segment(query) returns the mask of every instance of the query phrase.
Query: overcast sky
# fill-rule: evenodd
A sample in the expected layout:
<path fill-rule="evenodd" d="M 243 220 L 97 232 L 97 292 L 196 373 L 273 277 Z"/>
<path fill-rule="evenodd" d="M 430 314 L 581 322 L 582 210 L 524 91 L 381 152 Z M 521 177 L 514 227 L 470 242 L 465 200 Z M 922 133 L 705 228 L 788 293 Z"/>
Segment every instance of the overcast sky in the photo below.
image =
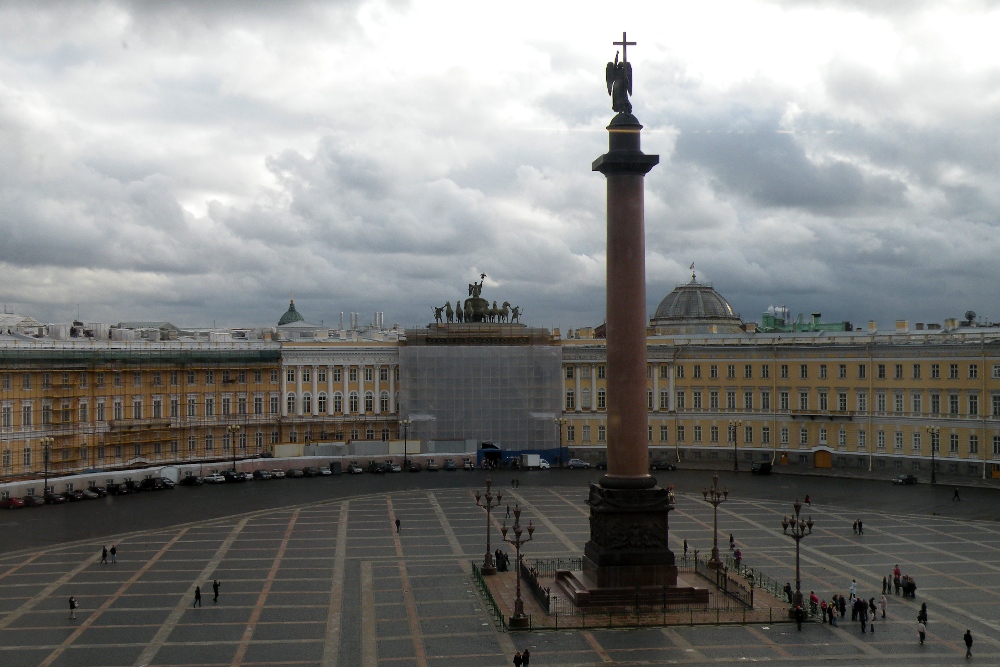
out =
<path fill-rule="evenodd" d="M 786 305 L 793 313 L 821 311 L 824 320 L 937 322 L 971 311 L 1000 321 L 997 259 L 1000 255 L 1000 7 L 997 2 L 918 0 L 519 2 L 353 0 L 337 2 L 33 2 L 0 3 L 0 302 L 44 321 L 105 321 L 161 319 L 189 326 L 274 325 L 292 294 L 307 320 L 336 326 L 340 312 L 385 312 L 386 324 L 423 325 L 432 320 L 432 306 L 467 297 L 467 286 L 480 272 L 488 275 L 482 296 L 522 307 L 526 324 L 572 328 L 602 323 L 605 304 L 605 179 L 590 164 L 607 149 L 606 125 L 613 116 L 603 71 L 626 29 L 634 71 L 633 111 L 644 125 L 643 149 L 662 158 L 646 179 L 647 299 L 650 313 L 675 284 L 690 280 L 690 263 L 749 321 L 771 305 Z"/>

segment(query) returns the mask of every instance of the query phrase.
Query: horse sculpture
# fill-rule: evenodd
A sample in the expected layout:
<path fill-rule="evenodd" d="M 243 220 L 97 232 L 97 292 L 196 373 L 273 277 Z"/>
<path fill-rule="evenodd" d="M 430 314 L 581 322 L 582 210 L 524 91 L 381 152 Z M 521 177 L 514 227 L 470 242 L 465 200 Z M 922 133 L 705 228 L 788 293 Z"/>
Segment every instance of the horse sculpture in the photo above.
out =
<path fill-rule="evenodd" d="M 445 308 L 445 312 L 446 318 L 448 323 L 452 323 L 454 320 L 454 312 L 450 303 L 450 301 L 446 301 Z"/>
<path fill-rule="evenodd" d="M 504 301 L 501 308 L 498 312 L 500 322 L 508 322 L 510 314 L 510 304 L 508 301 Z"/>
<path fill-rule="evenodd" d="M 456 321 L 459 323 L 463 322 L 464 313 L 462 308 L 461 301 L 456 301 L 455 312 Z"/>

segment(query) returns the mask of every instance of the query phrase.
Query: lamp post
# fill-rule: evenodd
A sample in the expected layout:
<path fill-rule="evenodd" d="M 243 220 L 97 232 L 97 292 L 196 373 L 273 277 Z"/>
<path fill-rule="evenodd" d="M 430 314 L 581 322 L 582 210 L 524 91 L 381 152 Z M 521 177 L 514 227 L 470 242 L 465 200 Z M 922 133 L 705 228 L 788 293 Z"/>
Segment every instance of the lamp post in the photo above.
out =
<path fill-rule="evenodd" d="M 802 505 L 800 501 L 796 500 L 794 504 L 794 514 L 791 518 L 786 515 L 781 522 L 784 533 L 791 536 L 795 540 L 796 548 L 796 587 L 792 602 L 793 609 L 802 605 L 803 599 L 801 591 L 800 562 L 800 548 L 799 543 L 806 535 L 811 534 L 814 523 L 810 515 L 808 520 L 801 520 L 800 513 Z"/>
<path fill-rule="evenodd" d="M 483 497 L 478 490 L 475 494 L 477 506 L 485 509 L 487 514 L 486 529 L 486 551 L 484 561 L 480 571 L 482 575 L 492 575 L 496 573 L 496 569 L 491 547 L 491 511 L 500 505 L 502 497 L 499 493 L 494 497 L 491 491 L 492 482 L 490 477 L 487 477 L 486 484 L 486 492 Z"/>
<path fill-rule="evenodd" d="M 529 618 L 524 612 L 523 602 L 521 596 L 521 555 L 520 551 L 522 546 L 533 539 L 534 528 L 530 520 L 527 528 L 528 536 L 525 540 L 522 536 L 522 530 L 519 520 L 521 509 L 516 505 L 514 511 L 515 518 L 513 526 L 513 539 L 507 539 L 508 528 L 505 521 L 501 528 L 504 541 L 514 547 L 516 552 L 516 595 L 514 613 L 508 621 L 508 626 L 512 628 L 520 628 L 527 627 L 529 623 Z"/>
<path fill-rule="evenodd" d="M 737 443 L 738 445 L 738 429 L 742 424 L 742 420 L 731 420 L 729 423 L 729 432 L 731 435 L 733 441 L 734 453 L 734 472 L 739 472 Z"/>
<path fill-rule="evenodd" d="M 55 442 L 54 438 L 50 437 L 43 437 L 40 441 L 42 445 L 43 451 L 44 481 L 43 492 L 43 496 L 47 493 L 48 485 L 48 471 L 50 455 L 50 448 Z"/>
<path fill-rule="evenodd" d="M 559 450 L 559 455 L 560 467 L 562 467 L 564 460 L 562 449 L 562 442 L 563 426 L 567 423 L 567 419 L 561 417 L 553 418 L 553 421 L 557 427 Z"/>
<path fill-rule="evenodd" d="M 931 483 L 936 484 L 936 451 L 940 442 L 940 427 L 926 427 L 927 432 L 930 434 L 931 444 Z"/>
<path fill-rule="evenodd" d="M 412 424 L 412 420 L 408 419 L 399 420 L 399 426 L 403 427 L 404 439 L 404 471 L 408 470 L 408 427 Z"/>
<path fill-rule="evenodd" d="M 716 472 L 713 476 L 713 486 L 707 489 L 703 489 L 703 498 L 713 506 L 713 546 L 711 558 L 708 562 L 709 567 L 717 570 L 723 567 L 717 544 L 717 535 L 718 531 L 717 520 L 717 507 L 728 499 L 728 492 L 727 488 L 721 489 L 718 487 L 719 477 Z"/>
<path fill-rule="evenodd" d="M 241 427 L 239 424 L 230 424 L 227 428 L 229 435 L 230 443 L 233 453 L 233 471 L 236 472 L 237 458 L 237 434 Z"/>

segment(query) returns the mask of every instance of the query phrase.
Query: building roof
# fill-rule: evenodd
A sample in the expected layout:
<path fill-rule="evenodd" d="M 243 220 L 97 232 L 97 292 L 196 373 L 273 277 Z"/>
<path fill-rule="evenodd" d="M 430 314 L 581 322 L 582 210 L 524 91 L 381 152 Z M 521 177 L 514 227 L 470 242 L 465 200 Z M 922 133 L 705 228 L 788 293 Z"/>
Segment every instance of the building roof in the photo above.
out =
<path fill-rule="evenodd" d="M 296 310 L 293 298 L 290 302 L 288 310 L 282 315 L 278 322 L 278 326 L 290 324 L 295 322 L 304 321 L 304 317 Z"/>
<path fill-rule="evenodd" d="M 711 285 L 698 282 L 693 275 L 689 283 L 679 285 L 661 301 L 649 323 L 659 333 L 722 333 L 742 331 L 743 322 L 734 312 L 726 300 Z"/>

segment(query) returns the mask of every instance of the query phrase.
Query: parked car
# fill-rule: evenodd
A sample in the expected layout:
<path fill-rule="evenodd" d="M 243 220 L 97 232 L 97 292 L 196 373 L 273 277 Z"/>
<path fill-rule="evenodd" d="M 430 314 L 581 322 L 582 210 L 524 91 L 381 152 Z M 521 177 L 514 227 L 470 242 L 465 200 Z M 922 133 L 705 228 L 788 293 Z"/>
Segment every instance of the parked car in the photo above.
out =
<path fill-rule="evenodd" d="M 676 464 L 667 460 L 663 459 L 655 460 L 651 465 L 651 470 L 659 470 L 672 471 L 676 470 Z"/>
<path fill-rule="evenodd" d="M 257 469 L 252 474 L 255 480 L 269 480 L 274 478 L 273 474 L 267 470 Z"/>
<path fill-rule="evenodd" d="M 203 485 L 204 481 L 202 477 L 194 475 L 188 475 L 181 479 L 180 484 L 186 486 L 198 486 Z"/>
<path fill-rule="evenodd" d="M 908 485 L 915 484 L 919 481 L 914 475 L 910 474 L 900 474 L 892 480 L 893 484 L 900 485 Z"/>
<path fill-rule="evenodd" d="M 107 490 L 105 487 L 97 485 L 93 485 L 88 488 L 88 490 L 94 492 L 100 497 L 106 497 L 108 494 Z"/>
<path fill-rule="evenodd" d="M 17 509 L 25 507 L 25 502 L 20 498 L 14 497 L 11 497 L 0 500 L 0 509 Z"/>
<path fill-rule="evenodd" d="M 302 469 L 303 475 L 306 477 L 312 477 L 319 476 L 320 473 L 318 467 L 307 466 Z"/>
<path fill-rule="evenodd" d="M 144 490 L 150 491 L 155 490 L 162 490 L 167 488 L 162 479 L 150 477 L 151 478 L 146 478 L 140 481 L 140 487 Z"/>
<path fill-rule="evenodd" d="M 457 466 L 453 459 L 447 458 L 444 462 L 443 469 L 447 471 L 453 471 L 457 470 Z"/>
<path fill-rule="evenodd" d="M 301 478 L 305 476 L 303 469 L 296 469 L 292 468 L 294 469 L 289 469 L 286 473 L 286 477 L 291 478 Z"/>
<path fill-rule="evenodd" d="M 140 482 L 133 480 L 126 480 L 122 486 L 125 490 L 126 493 L 139 493 L 142 489 Z"/>
<path fill-rule="evenodd" d="M 757 475 L 767 475 L 771 474 L 772 470 L 772 463 L 769 461 L 763 461 L 761 462 L 757 462 L 752 464 L 751 469 L 752 474 Z"/>
<path fill-rule="evenodd" d="M 173 480 L 169 478 L 161 477 L 159 479 L 167 490 L 175 488 L 176 484 Z"/>
<path fill-rule="evenodd" d="M 204 483 L 213 484 L 217 484 L 224 483 L 227 481 L 225 477 L 217 472 L 213 472 L 203 478 Z"/>
<path fill-rule="evenodd" d="M 577 468 L 585 469 L 590 468 L 590 464 L 584 460 L 576 458 L 572 458 L 567 462 L 567 467 L 572 469 Z"/>
<path fill-rule="evenodd" d="M 602 460 L 596 464 L 596 468 L 600 470 L 607 470 L 608 465 L 606 460 Z"/>
<path fill-rule="evenodd" d="M 399 464 L 392 461 L 386 461 L 386 472 L 393 473 L 397 473 L 402 472 L 402 468 Z"/>
<path fill-rule="evenodd" d="M 271 471 L 274 479 L 282 479 L 286 477 L 286 472 L 281 469 L 275 469 Z"/>
<path fill-rule="evenodd" d="M 67 498 L 61 494 L 47 493 L 44 496 L 44 504 L 61 504 L 67 502 Z"/>
<path fill-rule="evenodd" d="M 319 475 L 322 476 L 332 476 L 333 472 L 331 468 L 326 466 L 318 467 Z"/>
<path fill-rule="evenodd" d="M 422 464 L 418 461 L 414 460 L 409 462 L 408 470 L 411 472 L 420 472 L 422 469 Z"/>
<path fill-rule="evenodd" d="M 427 461 L 427 467 L 426 465 L 428 471 L 438 471 L 440 467 L 436 460 L 432 459 Z"/>
<path fill-rule="evenodd" d="M 348 464 L 347 471 L 350 474 L 363 474 L 364 470 L 357 461 L 353 461 Z"/>
<path fill-rule="evenodd" d="M 227 482 L 245 482 L 246 480 L 242 472 L 233 470 L 229 469 L 231 470 L 227 470 L 223 473 L 224 481 Z"/>
<path fill-rule="evenodd" d="M 81 501 L 86 499 L 83 494 L 82 490 L 66 490 L 61 495 L 69 502 L 76 502 Z"/>
<path fill-rule="evenodd" d="M 92 489 L 88 488 L 81 491 L 84 499 L 88 500 L 99 499 L 101 496 Z"/>
<path fill-rule="evenodd" d="M 384 474 L 386 472 L 385 465 L 379 462 L 375 461 L 370 461 L 368 467 L 368 473 Z"/>
<path fill-rule="evenodd" d="M 475 465 L 471 459 L 467 458 L 463 460 L 463 469 L 469 471 L 475 470 Z"/>
<path fill-rule="evenodd" d="M 29 495 L 22 498 L 25 507 L 38 507 L 44 505 L 45 501 L 44 497 L 39 496 L 35 495 Z"/>

